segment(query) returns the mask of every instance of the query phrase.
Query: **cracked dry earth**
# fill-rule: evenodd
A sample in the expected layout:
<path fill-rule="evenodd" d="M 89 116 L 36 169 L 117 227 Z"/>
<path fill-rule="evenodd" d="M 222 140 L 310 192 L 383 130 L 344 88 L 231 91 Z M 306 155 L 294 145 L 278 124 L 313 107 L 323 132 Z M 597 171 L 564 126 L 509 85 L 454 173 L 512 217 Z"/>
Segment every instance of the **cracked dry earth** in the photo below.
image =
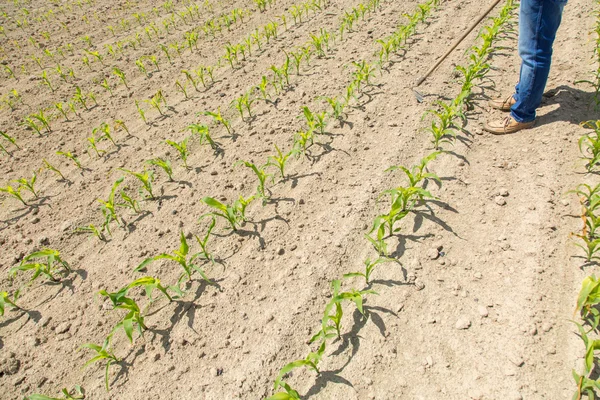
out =
<path fill-rule="evenodd" d="M 358 5 L 358 1 L 332 0 L 326 9 L 285 30 L 233 71 L 227 65 L 217 70 L 213 87 L 197 92 L 190 88 L 190 100 L 174 89 L 175 80 L 184 80 L 181 70 L 216 62 L 227 42 L 237 42 L 293 7 L 294 1 L 280 0 L 261 14 L 252 1 L 212 1 L 214 16 L 238 7 L 253 11 L 244 21 L 213 39 L 200 38 L 196 52 L 186 51 L 146 77 L 138 71 L 134 60 L 155 50 L 156 44 L 144 39 L 141 47 L 89 69 L 81 64 L 79 51 L 62 61 L 75 70 L 79 86 L 96 89 L 99 105 L 67 121 L 56 116 L 50 133 L 39 138 L 18 123 L 30 113 L 71 97 L 75 86 L 50 74 L 57 87 L 53 93 L 40 84 L 40 72 L 29 56 L 34 50 L 24 44 L 31 35 L 43 41 L 38 31 L 13 29 L 1 43 L 6 51 L 18 40 L 24 48 L 2 56 L 12 65 L 28 64 L 27 74 L 17 72 L 18 82 L 3 75 L 0 85 L 2 96 L 15 87 L 22 95 L 24 104 L 0 111 L 0 129 L 14 135 L 21 147 L 0 158 L 2 185 L 40 169 L 42 157 L 59 166 L 70 182 L 58 181 L 48 170 L 37 174 L 40 198 L 35 207 L 23 207 L 9 198 L 0 207 L 0 288 L 11 288 L 7 271 L 33 250 L 48 247 L 57 249 L 76 271 L 57 285 L 38 281 L 24 291 L 18 303 L 29 312 L 7 311 L 0 323 L 0 397 L 15 400 L 32 393 L 58 394 L 62 387 L 84 386 L 90 399 L 262 399 L 272 394 L 272 383 L 282 365 L 305 356 L 330 295 L 329 282 L 361 267 L 364 258 L 375 255 L 364 237 L 381 205 L 376 202 L 381 192 L 403 182 L 400 174 L 383 172 L 391 165 L 413 165 L 433 150 L 421 115 L 439 98 L 453 98 L 459 91 L 453 66 L 465 63 L 464 51 L 475 42 L 475 30 L 424 84 L 425 103 L 416 103 L 410 86 L 483 10 L 480 0 L 445 0 L 420 28 L 403 54 L 394 56 L 390 67 L 374 76 L 375 86 L 349 112 L 346 124 L 331 123 L 308 159 L 289 161 L 289 179 L 268 185 L 274 199 L 264 206 L 255 201 L 248 209 L 249 220 L 238 234 L 231 234 L 220 220 L 210 242 L 220 264 L 203 266 L 215 285 L 194 281 L 184 299 L 170 303 L 160 297 L 149 307 L 146 322 L 149 329 L 131 345 L 121 332 L 113 347 L 121 361 L 109 369 L 110 393 L 104 390 L 104 369 L 99 364 L 81 368 L 91 354 L 78 348 L 85 343 L 101 343 L 120 318 L 97 293 L 100 289 L 115 290 L 143 275 L 132 270 L 147 257 L 179 248 L 179 232 L 200 234 L 207 226 L 197 218 L 210 210 L 199 200 L 206 195 L 228 201 L 253 192 L 256 178 L 244 167 L 233 167 L 238 159 L 264 163 L 276 145 L 289 150 L 293 134 L 301 128 L 299 107 L 325 108 L 319 97 L 340 94 L 351 80 L 351 61 L 376 59 L 373 42 L 392 33 L 404 14 L 414 12 L 417 1 L 385 1 L 323 58 L 316 58 L 273 103 L 256 102 L 254 120 L 246 123 L 229 110 L 237 138 L 214 124 L 210 128 L 224 151 L 216 156 L 207 146 L 193 145 L 186 171 L 164 139 L 183 140 L 187 124 L 211 121 L 195 113 L 228 107 L 232 100 L 260 82 L 272 63 L 283 63 L 284 51 L 303 44 L 322 27 L 335 31 L 343 11 Z M 570 371 L 580 363 L 581 345 L 570 322 L 583 275 L 570 234 L 580 228 L 578 199 L 564 194 L 580 182 L 582 167 L 578 159 L 579 122 L 598 117 L 589 106 L 592 92 L 574 81 L 588 77 L 592 47 L 588 33 L 594 24 L 589 0 L 569 0 L 556 43 L 553 68 L 535 128 L 499 138 L 481 131 L 484 120 L 501 115 L 487 108 L 486 98 L 509 95 L 517 78 L 519 63 L 515 34 L 504 39 L 492 57 L 490 79 L 475 90 L 475 104 L 463 133 L 429 168 L 442 178 L 442 186 L 429 188 L 437 198 L 402 221 L 402 231 L 388 242 L 400 264 L 383 264 L 375 270 L 372 287 L 379 293 L 366 298 L 367 319 L 347 305 L 342 338 L 328 346 L 319 375 L 298 369 L 287 380 L 307 399 L 569 399 L 574 388 Z M 115 228 L 106 243 L 72 229 L 101 221 L 97 199 L 106 199 L 122 168 L 140 171 L 145 160 L 160 156 L 173 160 L 175 183 L 156 172 L 157 201 L 142 201 L 143 214 L 122 213 L 128 229 Z M 69 18 L 70 33 L 53 24 L 43 25 L 53 35 L 48 48 L 82 42 L 79 38 L 88 33 L 99 50 L 136 31 L 110 36 L 104 27 L 143 11 L 152 22 L 157 1 L 130 2 L 97 2 L 74 8 Z M 82 153 L 93 128 L 118 118 L 127 122 L 131 135 L 115 131 L 118 146 L 99 158 Z M 162 88 L 170 106 L 164 118 L 148 109 L 149 126 L 140 121 L 133 100 L 147 99 Z M 171 262 L 156 262 L 146 272 L 170 284 L 180 273 Z M 87 169 L 81 173 L 54 153 L 75 150 Z M 173 40 L 212 15 L 199 3 L 204 16 L 159 41 Z M 54 6 L 43 1 L 31 0 L 26 5 L 35 16 Z M 116 64 L 129 78 L 130 90 L 118 84 L 111 70 Z M 93 80 L 106 77 L 115 85 L 113 97 L 100 89 Z M 1 6 L 10 16 L 20 13 L 12 2 Z M 134 194 L 138 184 L 128 177 L 124 183 Z M 158 26 L 167 13 L 155 18 Z"/>

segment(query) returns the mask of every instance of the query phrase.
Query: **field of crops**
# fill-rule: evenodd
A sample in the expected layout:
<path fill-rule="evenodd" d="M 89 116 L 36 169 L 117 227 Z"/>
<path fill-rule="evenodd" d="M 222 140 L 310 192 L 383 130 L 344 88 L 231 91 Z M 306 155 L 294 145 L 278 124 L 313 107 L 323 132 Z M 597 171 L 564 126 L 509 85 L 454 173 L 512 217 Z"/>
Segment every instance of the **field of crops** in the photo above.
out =
<path fill-rule="evenodd" d="M 101 2 L 97 0 L 10 0 L 0 4 L 0 392 L 5 399 L 525 399 L 592 398 L 598 390 L 600 281 L 595 276 L 600 258 L 599 212 L 600 190 L 600 3 L 596 0 L 569 0 L 555 46 L 553 67 L 535 129 L 497 137 L 482 133 L 482 122 L 501 113 L 489 109 L 486 99 L 509 95 L 518 77 L 518 1 L 504 0 L 420 88 L 424 102 L 417 102 L 411 86 L 488 5 L 476 0 L 190 0 Z"/>

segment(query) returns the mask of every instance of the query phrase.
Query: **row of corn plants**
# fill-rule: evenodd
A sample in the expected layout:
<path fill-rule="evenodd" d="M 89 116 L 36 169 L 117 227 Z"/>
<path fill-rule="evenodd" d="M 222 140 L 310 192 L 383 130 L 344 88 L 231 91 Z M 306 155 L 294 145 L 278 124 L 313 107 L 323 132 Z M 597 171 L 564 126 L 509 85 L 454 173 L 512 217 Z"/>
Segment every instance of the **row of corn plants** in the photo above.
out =
<path fill-rule="evenodd" d="M 388 262 L 399 262 L 388 255 L 386 240 L 401 231 L 398 223 L 418 206 L 428 199 L 434 198 L 426 188 L 430 180 L 440 185 L 441 181 L 436 174 L 428 170 L 429 163 L 435 160 L 442 152 L 436 151 L 425 157 L 417 164 L 409 168 L 402 166 L 393 166 L 387 169 L 388 172 L 401 171 L 406 177 L 407 185 L 394 188 L 383 192 L 379 197 L 390 196 L 390 210 L 376 216 L 373 221 L 371 230 L 364 236 L 377 252 L 377 257 L 367 258 L 364 262 L 364 271 L 351 272 L 343 275 L 343 279 L 359 277 L 365 280 L 365 284 L 369 287 L 371 276 L 376 266 Z M 371 289 L 360 291 L 354 289 L 342 293 L 340 280 L 333 280 L 332 285 L 332 298 L 326 306 L 321 323 L 320 329 L 308 342 L 320 344 L 316 351 L 312 351 L 303 359 L 297 360 L 287 364 L 280 370 L 274 384 L 274 390 L 283 389 L 272 396 L 268 400 L 276 400 L 299 399 L 301 395 L 284 380 L 293 369 L 301 367 L 305 367 L 319 374 L 318 365 L 325 352 L 327 340 L 334 339 L 340 336 L 341 321 L 343 314 L 342 303 L 346 300 L 354 302 L 359 312 L 365 316 L 363 307 L 364 295 L 377 293 Z M 516 5 L 509 0 L 500 13 L 486 29 L 500 29 L 509 23 Z M 382 46 L 381 61 L 386 61 L 385 54 L 386 43 L 394 43 L 393 37 L 380 41 Z M 420 11 L 428 6 L 433 7 L 438 6 L 437 2 L 428 2 L 419 6 Z M 464 86 L 460 96 L 464 96 Z M 491 55 L 491 49 L 486 55 Z M 414 21 L 410 16 L 409 21 Z"/>
<path fill-rule="evenodd" d="M 589 399 L 596 399 L 600 390 L 600 380 L 595 372 L 600 365 L 600 307 L 600 280 L 593 274 L 583 280 L 576 304 L 575 314 L 579 317 L 579 321 L 573 321 L 577 328 L 577 333 L 584 346 L 583 362 L 576 368 L 572 370 L 572 374 L 576 388 L 572 396 L 572 400 L 579 400 L 585 397 Z M 581 232 L 572 234 L 576 241 L 575 245 L 583 250 L 585 262 L 587 266 L 595 265 L 600 258 L 600 230 L 596 231 L 600 225 L 600 184 L 591 184 L 583 183 L 570 192 L 578 197 L 581 205 L 581 219 L 583 224 Z M 581 125 L 586 131 L 579 140 L 579 148 L 585 161 L 585 167 L 591 177 L 595 171 L 598 163 L 600 144 L 600 120 L 584 121 Z M 598 97 L 600 73 L 600 1 L 596 0 L 597 9 L 593 13 L 596 17 L 595 30 L 590 33 L 596 35 L 594 43 L 593 58 L 597 69 L 596 80 L 583 81 L 595 88 L 594 100 L 596 109 L 600 103 Z"/>
<path fill-rule="evenodd" d="M 419 198 L 433 197 L 422 186 L 427 179 L 439 180 L 436 175 L 426 170 L 428 163 L 439 154 L 433 153 L 416 166 L 409 169 L 401 166 L 391 167 L 389 171 L 398 169 L 404 171 L 411 180 L 412 185 L 411 194 L 400 194 L 401 188 L 388 191 L 392 197 L 405 199 L 395 201 L 389 215 L 380 215 L 375 218 L 371 232 L 377 231 L 377 239 L 373 239 L 370 235 L 365 235 L 368 242 L 374 246 L 377 254 L 373 257 L 367 257 L 363 263 L 363 270 L 347 273 L 331 282 L 331 300 L 326 304 L 319 328 L 309 341 L 311 345 L 316 347 L 316 351 L 310 351 L 306 357 L 288 363 L 279 372 L 272 387 L 276 393 L 268 400 L 301 399 L 299 392 L 286 380 L 294 369 L 303 367 L 320 374 L 319 364 L 325 354 L 327 344 L 340 338 L 342 334 L 342 321 L 344 314 L 344 304 L 353 303 L 364 318 L 368 318 L 363 303 L 366 295 L 378 293 L 371 288 L 373 274 L 377 266 L 390 262 L 399 262 L 388 254 L 385 239 L 400 229 L 395 223 L 401 219 L 400 214 L 406 215 L 412 210 Z M 307 127 L 295 136 L 294 151 L 301 155 L 306 149 L 305 136 L 321 133 L 328 120 L 341 119 L 344 108 L 349 105 L 351 99 L 357 99 L 361 92 L 371 84 L 370 79 L 374 73 L 375 67 L 365 61 L 355 63 L 352 82 L 348 85 L 343 102 L 337 102 L 333 96 L 328 102 L 332 110 L 321 114 L 313 113 L 307 107 L 303 107 L 303 115 Z M 430 12 L 436 8 L 440 2 L 436 0 L 430 0 L 419 5 L 413 14 L 407 16 L 409 20 L 408 24 L 399 26 L 395 33 L 385 40 L 390 41 L 396 40 L 406 47 L 408 39 L 416 32 L 417 25 L 425 21 Z M 344 281 L 360 277 L 367 289 L 360 290 L 353 288 L 345 291 L 341 289 Z M 389 61 L 389 54 L 398 50 L 399 46 L 389 51 L 387 61 Z M 387 236 L 385 230 L 390 230 Z"/>
<path fill-rule="evenodd" d="M 451 101 L 438 101 L 435 108 L 425 114 L 431 117 L 430 126 L 426 129 L 432 136 L 432 144 L 435 149 L 441 149 L 443 144 L 452 144 L 456 137 L 458 131 L 462 130 L 466 122 L 466 113 L 472 106 L 471 101 L 474 87 L 485 78 L 490 71 L 489 58 L 491 54 L 495 49 L 494 44 L 497 39 L 501 38 L 514 31 L 512 25 L 508 23 L 512 17 L 514 10 L 519 6 L 512 0 L 507 2 L 497 17 L 493 18 L 491 24 L 483 29 L 479 34 L 480 44 L 476 44 L 467 50 L 467 56 L 470 62 L 465 66 L 457 65 L 456 70 L 459 76 L 458 80 L 461 85 L 461 90 L 458 96 Z"/>

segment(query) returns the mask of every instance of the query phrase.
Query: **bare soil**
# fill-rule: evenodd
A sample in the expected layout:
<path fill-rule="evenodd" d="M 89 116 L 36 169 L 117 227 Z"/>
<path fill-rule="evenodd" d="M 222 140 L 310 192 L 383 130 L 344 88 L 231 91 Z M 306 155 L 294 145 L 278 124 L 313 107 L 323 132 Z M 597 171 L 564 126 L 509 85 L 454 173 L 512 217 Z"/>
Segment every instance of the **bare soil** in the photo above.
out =
<path fill-rule="evenodd" d="M 143 36 L 142 47 L 88 68 L 81 63 L 82 36 L 89 35 L 99 52 L 139 30 L 132 13 L 143 12 L 162 29 L 163 9 L 159 18 L 151 12 L 162 3 L 144 0 L 125 10 L 123 2 L 95 2 L 46 22 L 21 29 L 3 19 L 9 38 L 0 37 L 4 60 L 13 67 L 19 80 L 1 78 L 2 97 L 14 88 L 23 96 L 23 104 L 0 110 L 0 128 L 16 138 L 20 148 L 0 157 L 1 185 L 40 170 L 43 158 L 61 169 L 69 181 L 59 180 L 48 170 L 37 173 L 40 196 L 27 207 L 7 198 L 0 209 L 0 288 L 11 291 L 26 280 L 19 276 L 12 286 L 7 271 L 35 249 L 56 248 L 76 271 L 57 284 L 38 279 L 18 300 L 28 312 L 8 311 L 0 322 L 0 389 L 3 398 L 17 399 L 34 392 L 56 396 L 62 387 L 84 386 L 90 399 L 262 399 L 272 394 L 272 383 L 282 366 L 309 353 L 307 341 L 316 331 L 330 294 L 329 282 L 362 267 L 362 260 L 375 254 L 364 236 L 381 207 L 377 200 L 381 192 L 403 182 L 400 174 L 383 172 L 391 165 L 412 165 L 433 150 L 421 116 L 438 98 L 453 98 L 459 92 L 453 71 L 478 33 L 474 31 L 422 87 L 426 103 L 417 103 L 410 87 L 482 11 L 482 1 L 444 1 L 401 54 L 396 56 L 347 116 L 347 123 L 331 122 L 307 159 L 289 161 L 288 178 L 267 185 L 273 197 L 265 206 L 256 201 L 247 210 L 249 221 L 235 234 L 219 221 L 210 245 L 219 262 L 202 266 L 217 286 L 194 280 L 185 298 L 171 303 L 162 298 L 148 308 L 147 331 L 131 345 L 122 332 L 115 337 L 114 352 L 122 361 L 110 368 L 111 392 L 104 389 L 104 369 L 100 364 L 82 368 L 91 353 L 78 348 L 85 343 L 101 343 L 121 317 L 97 292 L 101 289 L 114 291 L 144 274 L 132 270 L 147 257 L 179 248 L 179 231 L 200 235 L 207 227 L 198 217 L 211 210 L 199 200 L 206 195 L 228 202 L 253 193 L 257 181 L 249 169 L 234 164 L 240 159 L 264 164 L 276 145 L 289 151 L 294 133 L 302 128 L 300 106 L 325 109 L 320 96 L 340 95 L 351 79 L 352 61 L 376 60 L 374 40 L 388 36 L 418 1 L 386 1 L 336 44 L 326 58 L 314 58 L 299 76 L 293 75 L 291 89 L 254 106 L 255 117 L 248 123 L 228 109 L 236 135 L 232 136 L 198 112 L 228 108 L 231 101 L 259 83 L 272 64 L 281 65 L 287 51 L 305 44 L 320 28 L 337 29 L 341 15 L 359 1 L 337 0 L 296 26 L 288 19 L 288 28 L 234 70 L 225 65 L 216 72 L 214 86 L 198 92 L 189 87 L 189 99 L 175 89 L 175 80 L 185 81 L 181 70 L 216 63 L 226 43 L 236 43 L 291 8 L 293 0 L 280 0 L 261 14 L 252 1 L 213 1 L 213 15 L 199 3 L 202 16 L 154 42 Z M 564 194 L 585 179 L 577 147 L 581 121 L 599 117 L 590 107 L 592 91 L 573 82 L 589 76 L 592 45 L 588 34 L 594 23 L 590 1 L 570 0 L 555 45 L 554 65 L 535 128 L 499 138 L 481 132 L 484 120 L 502 115 L 487 108 L 486 99 L 510 94 L 519 74 L 516 34 L 503 41 L 491 60 L 493 71 L 478 90 L 465 132 L 430 168 L 442 178 L 443 186 L 429 188 L 437 198 L 408 217 L 389 245 L 400 264 L 382 264 L 375 272 L 372 287 L 379 293 L 366 299 L 367 320 L 348 305 L 341 338 L 328 347 L 320 375 L 297 369 L 288 380 L 308 399 L 556 399 L 570 397 L 574 387 L 570 371 L 579 365 L 582 348 L 571 323 L 577 290 L 585 274 L 569 234 L 580 228 L 578 199 Z M 124 175 L 120 168 L 142 171 L 145 160 L 165 156 L 173 161 L 175 183 L 156 171 L 156 200 L 141 201 L 142 215 L 120 210 L 127 228 L 116 227 L 105 243 L 89 235 L 73 233 L 74 228 L 103 222 L 97 199 L 106 199 L 115 180 Z M 169 65 L 156 44 L 183 39 L 183 32 L 235 7 L 253 11 L 244 20 L 211 40 L 202 36 L 194 53 L 187 49 Z M 65 83 L 51 70 L 55 64 L 46 57 L 44 62 L 56 91 L 41 85 L 41 72 L 29 55 L 42 53 L 27 42 L 30 35 L 51 50 L 71 42 L 77 50 L 59 63 L 75 70 L 76 82 Z M 208 123 L 223 152 L 193 142 L 188 171 L 164 140 L 183 140 L 189 123 Z M 132 133 L 114 132 L 118 147 L 100 142 L 106 154 L 100 158 L 84 153 L 94 127 L 121 119 Z M 96 92 L 99 103 L 65 121 L 53 107 L 72 98 L 75 85 Z M 22 118 L 43 108 L 53 109 L 52 132 L 40 136 L 20 125 Z M 144 104 L 150 125 L 142 123 L 133 100 L 147 100 L 162 89 L 169 105 L 164 117 Z M 175 262 L 151 263 L 146 273 L 172 285 L 181 272 Z M 149 77 L 139 72 L 134 60 L 151 53 L 161 56 L 159 72 L 148 63 Z M 125 18 L 131 19 L 132 29 L 113 36 L 105 28 Z M 32 0 L 25 5 L 35 17 L 54 7 L 44 1 Z M 74 151 L 86 169 L 80 171 L 55 152 Z M 129 89 L 119 83 L 111 71 L 115 65 L 126 73 Z M 114 85 L 114 97 L 93 82 L 106 78 Z M 23 17 L 13 2 L 0 6 L 9 15 Z M 127 176 L 125 185 L 134 195 L 140 185 Z M 344 284 L 362 289 L 359 279 Z M 44 29 L 52 34 L 49 42 L 40 35 Z M 55 21 L 68 23 L 68 33 Z"/>

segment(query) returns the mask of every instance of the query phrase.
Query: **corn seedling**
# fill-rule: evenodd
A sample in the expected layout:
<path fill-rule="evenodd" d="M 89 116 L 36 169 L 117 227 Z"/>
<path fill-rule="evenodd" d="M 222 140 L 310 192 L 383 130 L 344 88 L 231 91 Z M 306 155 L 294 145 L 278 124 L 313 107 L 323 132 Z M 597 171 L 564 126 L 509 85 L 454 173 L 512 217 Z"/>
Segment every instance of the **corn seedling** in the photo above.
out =
<path fill-rule="evenodd" d="M 216 223 L 216 219 L 214 215 L 210 214 L 205 216 L 212 218 L 208 226 L 207 231 L 202 239 L 199 236 L 195 235 L 196 240 L 200 246 L 201 251 L 196 254 L 192 258 L 192 262 L 195 257 L 202 257 L 203 259 L 211 261 L 214 265 L 215 261 L 212 255 L 208 249 L 208 241 L 210 237 L 211 233 L 214 228 Z"/>
<path fill-rule="evenodd" d="M 162 116 L 166 115 L 162 112 L 161 105 L 161 104 L 168 108 L 165 97 L 164 96 L 161 90 L 159 90 L 150 100 L 146 100 L 147 103 L 158 111 L 161 116 Z"/>
<path fill-rule="evenodd" d="M 25 397 L 24 400 L 78 400 L 85 399 L 85 391 L 80 385 L 75 385 L 74 389 L 70 392 L 67 388 L 63 388 L 61 392 L 63 396 L 62 398 L 50 397 L 45 395 L 37 394 L 33 394 Z"/>
<path fill-rule="evenodd" d="M 422 159 L 419 164 L 414 166 L 409 170 L 408 168 L 401 166 L 392 166 L 385 170 L 385 172 L 388 172 L 396 170 L 402 170 L 406 175 L 409 181 L 410 187 L 417 187 L 418 184 L 422 182 L 430 179 L 434 181 L 439 185 L 441 185 L 441 181 L 439 177 L 435 174 L 427 171 L 427 165 L 432 161 L 436 159 L 441 152 L 437 151 L 439 152 L 434 152 L 427 156 Z"/>
<path fill-rule="evenodd" d="M 218 150 L 218 145 L 212 138 L 209 132 L 208 126 L 199 124 L 190 124 L 187 128 L 191 133 L 198 136 L 200 145 L 207 143 L 214 149 L 212 150 Z"/>
<path fill-rule="evenodd" d="M 77 102 L 81 103 L 85 110 L 88 110 L 87 103 L 87 97 L 83 94 L 82 89 L 78 86 L 77 85 L 75 89 L 76 91 L 73 97 L 73 100 Z"/>
<path fill-rule="evenodd" d="M 64 108 L 64 107 L 63 103 L 58 102 L 60 103 L 55 103 L 55 108 L 62 114 L 65 119 L 65 121 L 70 121 L 68 117 L 67 111 Z"/>
<path fill-rule="evenodd" d="M 248 118 L 250 119 L 252 118 L 251 107 L 252 103 L 256 100 L 250 98 L 250 92 L 247 92 L 238 98 L 234 100 L 234 106 L 238 111 L 240 115 L 242 120 L 245 121 L 244 114 L 244 110 L 246 110 L 248 114 Z"/>
<path fill-rule="evenodd" d="M 125 169 L 121 168 L 119 169 L 133 176 L 139 180 L 142 184 L 142 188 L 146 191 L 149 199 L 153 199 L 155 198 L 152 190 L 153 172 L 145 170 L 143 172 L 139 173 Z M 141 193 L 141 188 L 140 191 Z"/>
<path fill-rule="evenodd" d="M 42 84 L 46 85 L 51 91 L 53 93 L 54 93 L 54 89 L 47 75 L 47 71 L 46 73 L 45 69 L 42 73 L 42 79 L 41 77 L 42 83 Z"/>
<path fill-rule="evenodd" d="M 121 223 L 118 216 L 116 212 L 116 207 L 115 198 L 117 189 L 119 185 L 123 182 L 124 178 L 122 176 L 113 184 L 108 200 L 106 201 L 99 199 L 96 200 L 101 204 L 101 210 L 103 215 L 105 219 L 102 228 L 107 230 L 108 233 L 111 234 L 110 229 L 110 222 L 115 221 L 121 227 Z"/>
<path fill-rule="evenodd" d="M 126 135 L 131 136 L 129 130 L 123 120 L 115 120 L 114 123 L 114 129 L 117 130 L 123 130 L 128 134 Z"/>
<path fill-rule="evenodd" d="M 321 330 L 310 339 L 310 344 L 320 340 L 324 343 L 328 339 L 341 337 L 341 323 L 343 315 L 342 302 L 346 301 L 350 301 L 354 303 L 361 314 L 365 316 L 363 305 L 363 297 L 367 294 L 378 294 L 373 290 L 366 290 L 360 291 L 353 289 L 347 292 L 341 292 L 341 280 L 334 280 L 331 282 L 332 292 L 332 298 L 325 308 L 321 324 Z M 335 307 L 335 314 L 331 313 Z M 331 326 L 330 322 L 334 323 Z"/>
<path fill-rule="evenodd" d="M 222 115 L 219 107 L 216 113 L 208 111 L 206 111 L 202 114 L 212 117 L 214 121 L 224 126 L 226 129 L 229 135 L 231 135 L 232 134 L 231 125 L 230 121 L 226 120 Z"/>
<path fill-rule="evenodd" d="M 192 275 L 194 271 L 199 273 L 200 275 L 208 284 L 213 284 L 202 269 L 193 263 L 194 259 L 198 257 L 198 254 L 194 254 L 189 257 L 189 247 L 184 233 L 180 232 L 180 249 L 172 252 L 172 254 L 163 253 L 156 256 L 145 259 L 135 270 L 137 272 L 144 268 L 152 262 L 165 259 L 177 262 L 184 270 L 184 272 L 178 280 L 179 284 L 186 276 L 189 282 L 192 280 Z"/>
<path fill-rule="evenodd" d="M 278 169 L 282 179 L 285 179 L 285 168 L 288 158 L 296 154 L 297 150 L 295 149 L 290 150 L 290 151 L 284 155 L 275 143 L 275 148 L 278 155 L 273 155 L 268 157 L 268 163 L 264 166 L 274 166 Z"/>
<path fill-rule="evenodd" d="M 57 250 L 49 249 L 46 249 L 29 254 L 28 256 L 24 257 L 19 266 L 14 267 L 9 270 L 9 275 L 13 280 L 19 272 L 35 271 L 29 280 L 29 284 L 36 280 L 40 275 L 44 275 L 53 282 L 58 282 L 59 280 L 55 275 L 62 271 L 68 273 L 72 271 L 68 263 L 63 260 Z M 44 262 L 28 262 L 35 259 L 44 259 Z"/>
<path fill-rule="evenodd" d="M 133 343 L 133 334 L 134 324 L 137 324 L 137 329 L 140 336 L 143 337 L 143 331 L 148 329 L 144 323 L 144 317 L 139 306 L 135 300 L 125 296 L 128 287 L 127 287 L 118 292 L 110 293 L 104 290 L 99 291 L 100 295 L 107 297 L 113 302 L 114 309 L 122 309 L 127 311 L 127 313 L 119 323 L 113 328 L 108 336 L 110 340 L 118 330 L 122 328 L 130 342 Z"/>
<path fill-rule="evenodd" d="M 139 100 L 135 100 L 135 102 L 136 108 L 141 118 L 145 124 L 147 124 L 147 120 L 145 116 L 145 111 L 141 107 L 138 101 Z"/>
<path fill-rule="evenodd" d="M 161 158 L 156 158 L 147 161 L 145 162 L 149 164 L 150 165 L 156 166 L 160 168 L 168 175 L 169 181 L 173 181 L 173 177 L 172 176 L 173 172 L 170 160 L 166 160 Z"/>
<path fill-rule="evenodd" d="M 20 201 L 23 205 L 27 206 L 28 205 L 23 198 L 21 194 L 21 188 L 20 186 L 16 189 L 9 185 L 8 185 L 4 187 L 0 187 L 0 192 L 5 193 L 9 196 L 10 196 Z"/>
<path fill-rule="evenodd" d="M 130 208 L 132 210 L 137 214 L 141 213 L 141 209 L 140 209 L 138 201 L 137 201 L 131 197 L 123 190 L 120 192 L 122 200 L 125 202 L 117 204 L 117 206 L 126 208 Z"/>
<path fill-rule="evenodd" d="M 391 262 L 395 260 L 385 257 L 379 257 L 374 260 L 367 258 L 364 262 L 365 268 L 365 272 L 358 272 L 348 273 L 343 275 L 344 278 L 359 277 L 364 277 L 366 285 L 370 285 L 370 277 L 375 267 L 380 264 L 387 262 Z"/>
<path fill-rule="evenodd" d="M 253 163 L 246 161 L 241 160 L 237 162 L 234 166 L 243 165 L 249 168 L 254 172 L 257 177 L 259 181 L 257 188 L 257 193 L 258 197 L 263 199 L 263 204 L 269 197 L 266 192 L 265 184 L 267 179 L 272 176 L 266 173 L 265 168 L 268 164 L 262 166 L 258 166 Z"/>
<path fill-rule="evenodd" d="M 41 160 L 43 161 L 45 169 L 52 171 L 58 175 L 61 179 L 65 181 L 67 180 L 59 169 L 55 167 L 51 164 L 45 159 Z"/>
<path fill-rule="evenodd" d="M 205 197 L 200 200 L 210 207 L 215 209 L 217 211 L 204 215 L 213 215 L 221 217 L 228 221 L 232 230 L 236 231 L 238 226 L 240 226 L 246 220 L 245 213 L 246 207 L 254 200 L 254 196 L 245 199 L 241 196 L 231 205 L 226 205 L 215 199 L 210 197 Z"/>
<path fill-rule="evenodd" d="M 129 87 L 127 84 L 126 78 L 124 72 L 118 68 L 116 67 L 113 68 L 113 73 L 121 80 L 126 88 L 129 89 Z"/>
<path fill-rule="evenodd" d="M 89 144 L 88 146 L 93 150 L 98 158 L 100 158 L 107 152 L 104 150 L 98 149 L 97 146 L 97 142 L 98 142 L 94 136 L 92 136 L 87 138 L 87 140 Z M 88 149 L 88 153 L 89 155 L 89 151 Z"/>
<path fill-rule="evenodd" d="M 97 237 L 100 241 L 105 241 L 106 239 L 104 235 L 102 233 L 95 225 L 91 224 L 87 226 L 75 228 L 75 232 L 88 233 L 90 233 Z"/>
<path fill-rule="evenodd" d="M 92 343 L 88 343 L 81 346 L 81 348 L 86 348 L 91 350 L 95 352 L 95 356 L 89 360 L 85 363 L 84 368 L 93 363 L 98 361 L 105 360 L 106 363 L 105 368 L 105 386 L 107 391 L 109 391 L 109 378 L 108 374 L 110 366 L 114 363 L 118 363 L 120 360 L 115 356 L 113 352 L 109 350 L 110 341 L 108 337 L 104 342 L 102 346 L 97 345 Z"/>
<path fill-rule="evenodd" d="M 281 369 L 275 381 L 273 390 L 276 391 L 279 387 L 283 387 L 287 392 L 279 392 L 270 398 L 274 400 L 285 399 L 300 399 L 298 392 L 294 390 L 286 383 L 282 381 L 283 377 L 290 373 L 293 370 L 297 368 L 304 367 L 314 371 L 315 373 L 319 374 L 318 364 L 322 358 L 325 348 L 325 343 L 324 341 L 316 352 L 310 352 L 305 359 L 297 360 L 289 363 Z"/>
<path fill-rule="evenodd" d="M 5 132 L 4 131 L 0 131 L 0 138 L 2 138 L 8 141 L 9 142 L 18 149 L 20 149 L 20 148 L 13 137 L 9 135 Z M 8 154 L 8 152 L 5 148 L 5 147 L 0 144 L 0 148 Z"/>
<path fill-rule="evenodd" d="M 179 154 L 179 155 L 183 162 L 185 168 L 189 170 L 189 167 L 187 163 L 188 155 L 189 157 L 188 143 L 189 137 L 180 142 L 177 142 L 169 140 L 165 140 L 166 143 L 174 148 Z"/>
<path fill-rule="evenodd" d="M 13 180 L 13 182 L 19 184 L 18 191 L 25 190 L 26 190 L 32 193 L 37 200 L 38 196 L 38 195 L 35 190 L 34 186 L 37 179 L 37 175 L 34 171 L 32 178 L 28 180 L 27 178 L 21 178 L 17 180 Z"/>
<path fill-rule="evenodd" d="M 11 308 L 16 309 L 20 309 L 20 307 L 16 305 L 16 301 L 17 299 L 13 296 L 12 300 L 8 292 L 0 292 L 0 316 L 4 316 L 5 308 L 6 310 L 7 305 L 11 306 Z"/>
<path fill-rule="evenodd" d="M 184 81 L 183 85 L 179 80 L 176 80 L 175 84 L 176 90 L 184 94 L 185 99 L 188 99 L 189 97 L 186 88 L 187 85 Z"/>
<path fill-rule="evenodd" d="M 75 155 L 70 152 L 65 152 L 60 151 L 56 152 L 57 155 L 61 155 L 70 160 L 81 170 L 83 170 L 83 167 L 78 159 Z"/>
<path fill-rule="evenodd" d="M 595 121 L 587 121 L 580 124 L 584 128 L 593 130 L 592 132 L 584 135 L 579 139 L 579 150 L 587 161 L 586 168 L 588 171 L 592 171 L 595 166 L 600 162 L 600 120 Z"/>
<path fill-rule="evenodd" d="M 303 115 L 306 121 L 308 128 L 312 131 L 316 131 L 320 134 L 325 134 L 326 118 L 326 112 L 317 113 L 313 113 L 307 106 L 302 107 Z"/>
<path fill-rule="evenodd" d="M 141 73 L 142 73 L 147 77 L 149 76 L 142 59 L 141 58 L 136 60 L 135 64 L 138 68 Z"/>

